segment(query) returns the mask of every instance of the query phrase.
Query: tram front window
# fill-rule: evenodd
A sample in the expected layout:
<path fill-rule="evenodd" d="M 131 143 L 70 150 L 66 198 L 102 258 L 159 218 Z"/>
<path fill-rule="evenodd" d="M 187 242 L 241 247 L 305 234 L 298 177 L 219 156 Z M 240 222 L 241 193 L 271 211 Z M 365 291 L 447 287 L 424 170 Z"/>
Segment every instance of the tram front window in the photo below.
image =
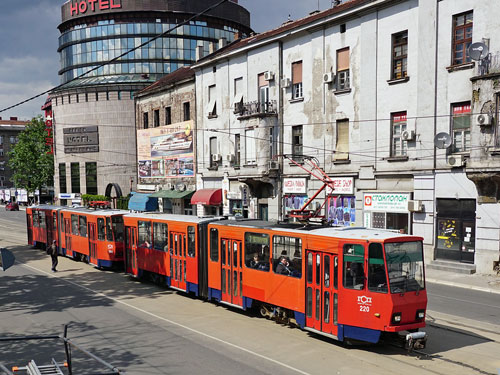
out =
<path fill-rule="evenodd" d="M 403 293 L 413 291 L 419 291 L 425 287 L 424 280 L 424 266 L 422 242 L 407 242 L 389 243 L 385 244 L 386 257 L 390 288 L 391 293 Z"/>

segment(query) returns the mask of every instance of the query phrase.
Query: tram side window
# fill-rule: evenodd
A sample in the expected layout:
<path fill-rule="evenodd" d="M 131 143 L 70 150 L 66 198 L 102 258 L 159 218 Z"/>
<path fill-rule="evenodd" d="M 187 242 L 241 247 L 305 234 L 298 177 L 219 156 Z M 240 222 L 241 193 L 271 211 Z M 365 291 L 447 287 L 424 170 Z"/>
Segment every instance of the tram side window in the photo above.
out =
<path fill-rule="evenodd" d="M 104 219 L 102 218 L 98 218 L 97 220 L 98 236 L 98 240 L 103 241 L 105 240 L 105 226 Z"/>
<path fill-rule="evenodd" d="M 278 273 L 299 278 L 302 276 L 302 242 L 300 238 L 281 236 L 273 236 L 273 269 L 276 273 L 277 271 L 279 263 L 282 261 L 283 265 L 279 267 Z M 281 260 L 284 256 L 286 262 Z"/>
<path fill-rule="evenodd" d="M 365 251 L 363 245 L 353 244 L 345 244 L 343 250 L 343 285 L 345 288 L 361 290 L 364 289 L 364 253 Z"/>
<path fill-rule="evenodd" d="M 261 233 L 254 233 L 246 232 L 245 235 L 245 265 L 250 268 L 252 268 L 263 271 L 269 271 L 270 267 L 270 240 L 269 235 Z"/>
<path fill-rule="evenodd" d="M 65 232 L 66 229 L 64 223 L 64 217 L 62 211 L 60 214 L 60 224 L 62 232 Z"/>
<path fill-rule="evenodd" d="M 79 231 L 80 236 L 85 237 L 87 237 L 87 220 L 85 216 L 79 216 L 80 232 Z"/>
<path fill-rule="evenodd" d="M 187 242 L 188 240 L 187 249 L 188 256 L 193 257 L 195 257 L 195 229 L 193 226 L 189 226 L 188 229 L 188 235 Z"/>
<path fill-rule="evenodd" d="M 72 234 L 75 235 L 79 235 L 79 229 L 78 220 L 78 216 L 72 214 L 71 216 Z"/>
<path fill-rule="evenodd" d="M 53 229 L 56 230 L 57 230 L 57 215 L 55 211 L 53 214 Z"/>
<path fill-rule="evenodd" d="M 120 216 L 114 216 L 111 218 L 112 222 L 113 232 L 114 236 L 114 240 L 117 242 L 123 242 L 124 240 L 124 225 L 123 218 Z"/>
<path fill-rule="evenodd" d="M 368 271 L 368 289 L 372 291 L 379 292 L 387 293 L 388 291 L 385 266 L 383 254 L 383 249 L 381 244 L 377 243 L 371 243 L 369 246 Z"/>
<path fill-rule="evenodd" d="M 154 222 L 153 225 L 153 235 L 154 239 L 153 244 L 155 250 L 163 251 L 168 252 L 168 226 L 166 223 Z"/>
<path fill-rule="evenodd" d="M 138 239 L 139 247 L 151 248 L 151 222 L 147 221 L 138 221 Z"/>
<path fill-rule="evenodd" d="M 33 226 L 39 227 L 39 216 L 37 211 L 33 211 Z"/>
<path fill-rule="evenodd" d="M 106 237 L 107 241 L 113 241 L 113 236 L 111 224 L 111 219 L 108 217 L 106 217 Z"/>
<path fill-rule="evenodd" d="M 218 243 L 218 230 L 214 228 L 211 228 L 210 233 L 210 257 L 211 261 L 215 262 L 219 262 Z"/>
<path fill-rule="evenodd" d="M 46 221 L 45 214 L 44 212 L 40 212 L 39 221 L 39 226 L 42 228 L 46 228 Z"/>

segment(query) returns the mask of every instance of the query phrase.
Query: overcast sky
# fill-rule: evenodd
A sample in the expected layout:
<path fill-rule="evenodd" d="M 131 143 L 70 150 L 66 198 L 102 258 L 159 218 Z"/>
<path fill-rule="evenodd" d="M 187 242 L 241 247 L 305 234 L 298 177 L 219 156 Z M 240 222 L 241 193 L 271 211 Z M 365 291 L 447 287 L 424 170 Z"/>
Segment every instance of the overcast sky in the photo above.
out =
<path fill-rule="evenodd" d="M 0 111 L 6 108 L 43 92 L 59 84 L 59 78 L 57 73 L 60 68 L 59 56 L 57 50 L 59 32 L 57 27 L 61 20 L 61 14 L 60 9 L 65 0 L 0 0 Z M 239 3 L 250 11 L 252 27 L 256 32 L 262 32 L 276 27 L 287 20 L 289 14 L 293 20 L 303 17 L 313 10 L 318 9 L 318 0 L 240 0 Z M 30 102 L 0 113 L 0 117 L 7 119 L 14 116 L 24 119 L 29 119 L 41 113 L 40 107 L 45 101 L 45 95 Z M 319 6 L 322 11 L 331 5 L 331 0 L 319 0 Z"/>

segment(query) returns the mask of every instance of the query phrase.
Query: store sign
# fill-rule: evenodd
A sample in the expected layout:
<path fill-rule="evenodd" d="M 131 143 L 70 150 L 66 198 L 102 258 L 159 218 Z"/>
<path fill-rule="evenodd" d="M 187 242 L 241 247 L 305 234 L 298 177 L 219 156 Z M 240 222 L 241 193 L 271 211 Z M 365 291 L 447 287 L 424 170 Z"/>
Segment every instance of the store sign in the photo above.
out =
<path fill-rule="evenodd" d="M 47 134 L 45 140 L 46 138 L 46 145 L 50 147 L 50 150 L 46 152 L 48 153 L 46 154 L 52 154 L 54 153 L 53 148 L 54 148 L 53 135 L 53 129 L 52 112 L 53 111 L 49 110 L 46 115 L 45 127 Z"/>
<path fill-rule="evenodd" d="M 306 194 L 306 179 L 304 178 L 285 178 L 283 181 L 283 193 L 286 194 Z"/>
<path fill-rule="evenodd" d="M 122 7 L 120 0 L 81 0 L 74 2 L 72 1 L 70 5 L 71 16 L 76 16 L 80 14 L 84 14 L 88 11 L 94 12 L 97 10 L 101 11 L 104 10 L 120 8 Z"/>
<path fill-rule="evenodd" d="M 76 198 L 76 194 L 74 193 L 59 193 L 58 196 L 59 199 L 74 199 Z"/>
<path fill-rule="evenodd" d="M 395 212 L 408 212 L 408 202 L 410 199 L 410 194 L 404 193 L 365 193 L 364 196 L 364 210 L 367 211 Z"/>
<path fill-rule="evenodd" d="M 332 195 L 347 194 L 351 195 L 354 194 L 354 179 L 351 177 L 338 177 L 336 178 L 331 178 L 333 187 L 335 187 L 333 189 L 329 188 L 329 194 Z"/>
<path fill-rule="evenodd" d="M 89 126 L 87 127 L 83 127 L 67 128 L 63 129 L 64 139 L 64 153 L 80 153 L 99 152 L 99 139 L 98 126 Z"/>

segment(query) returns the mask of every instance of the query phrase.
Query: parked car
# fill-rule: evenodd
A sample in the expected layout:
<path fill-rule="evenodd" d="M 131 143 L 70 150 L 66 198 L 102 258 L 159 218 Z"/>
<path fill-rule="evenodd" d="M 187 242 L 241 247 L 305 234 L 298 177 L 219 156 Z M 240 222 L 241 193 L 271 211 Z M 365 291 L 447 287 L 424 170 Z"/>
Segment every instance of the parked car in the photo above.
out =
<path fill-rule="evenodd" d="M 6 211 L 19 211 L 19 207 L 18 203 L 14 202 L 10 202 L 5 206 Z"/>

